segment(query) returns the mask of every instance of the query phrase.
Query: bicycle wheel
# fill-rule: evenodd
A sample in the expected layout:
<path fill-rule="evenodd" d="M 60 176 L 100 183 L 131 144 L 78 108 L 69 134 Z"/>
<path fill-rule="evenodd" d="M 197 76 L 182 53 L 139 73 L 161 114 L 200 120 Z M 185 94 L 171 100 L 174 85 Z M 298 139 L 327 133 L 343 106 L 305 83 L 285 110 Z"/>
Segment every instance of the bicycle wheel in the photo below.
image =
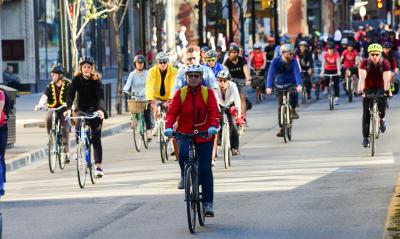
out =
<path fill-rule="evenodd" d="M 376 133 L 375 128 L 375 120 L 374 115 L 371 116 L 370 125 L 370 142 L 371 152 L 371 156 L 374 156 L 375 152 L 375 136 L 376 138 L 375 131 Z"/>
<path fill-rule="evenodd" d="M 161 159 L 162 163 L 165 163 L 167 159 L 166 160 L 165 154 L 166 156 L 165 150 L 166 152 L 166 147 L 164 146 L 165 144 L 165 140 L 162 129 L 161 124 L 160 125 L 158 134 L 159 136 L 160 151 Z"/>
<path fill-rule="evenodd" d="M 205 210 L 204 206 L 203 195 L 202 187 L 200 184 L 197 190 L 198 192 L 197 210 L 198 212 L 198 218 L 200 226 L 204 226 L 205 222 Z"/>
<path fill-rule="evenodd" d="M 291 117 L 287 117 L 287 126 L 286 130 L 288 141 L 291 141 L 292 137 L 292 125 L 293 119 L 292 121 Z M 290 108 L 289 106 L 289 115 L 291 115 Z"/>
<path fill-rule="evenodd" d="M 283 135 L 284 141 L 286 144 L 288 140 L 287 137 L 287 119 L 288 121 L 287 116 L 286 107 L 287 106 L 283 105 L 281 107 L 281 123 L 283 131 Z"/>
<path fill-rule="evenodd" d="M 57 141 L 57 156 L 59 164 L 60 169 L 63 170 L 65 168 L 65 154 L 63 154 L 64 150 L 62 139 L 61 130 L 61 126 L 62 125 L 58 124 Z M 64 157 L 62 157 L 63 155 Z"/>
<path fill-rule="evenodd" d="M 197 198 L 196 188 L 198 187 L 197 181 L 197 177 L 194 174 L 193 169 L 191 166 L 186 169 L 184 181 L 185 185 L 185 197 L 187 213 L 188 225 L 190 232 L 193 233 L 195 232 L 196 222 L 196 218 L 197 202 L 196 198 Z"/>
<path fill-rule="evenodd" d="M 144 147 L 147 149 L 148 149 L 148 142 L 149 144 L 147 137 L 146 124 L 145 126 L 144 116 L 142 116 L 141 119 L 141 125 L 140 132 L 143 142 Z"/>
<path fill-rule="evenodd" d="M 134 125 L 132 129 L 133 136 L 134 140 L 135 147 L 138 153 L 141 149 L 142 140 L 140 132 L 140 124 L 139 120 L 135 116 L 136 124 L 132 124 Z"/>
<path fill-rule="evenodd" d="M 304 88 L 302 92 L 302 104 L 306 104 L 307 99 L 306 88 Z"/>
<path fill-rule="evenodd" d="M 77 148 L 77 169 L 78 181 L 80 188 L 85 188 L 87 169 L 87 165 L 85 159 L 85 151 L 84 142 L 80 141 L 79 142 Z"/>
<path fill-rule="evenodd" d="M 348 101 L 351 102 L 352 102 L 353 97 L 352 80 L 350 77 L 347 81 L 348 87 L 347 85 L 348 95 Z"/>
<path fill-rule="evenodd" d="M 50 132 L 49 139 L 48 148 L 48 152 L 49 168 L 51 173 L 54 173 L 55 171 L 57 156 L 56 158 L 55 146 L 56 142 L 55 133 L 53 130 Z"/>
<path fill-rule="evenodd" d="M 93 146 L 90 144 L 89 144 L 85 147 L 86 157 L 89 157 L 89 161 L 87 158 L 86 161 L 87 163 L 88 161 L 91 163 L 88 163 L 89 172 L 92 184 L 96 184 L 98 178 L 95 174 L 96 166 L 93 151 Z"/>
<path fill-rule="evenodd" d="M 223 149 L 224 163 L 225 168 L 228 169 L 229 167 L 229 154 L 230 148 L 228 142 L 229 144 L 228 135 L 228 128 L 226 123 L 224 123 L 222 129 L 222 145 Z"/>
<path fill-rule="evenodd" d="M 334 98 L 332 90 L 333 86 L 332 88 L 332 85 L 329 93 L 329 104 L 330 110 L 333 110 L 334 108 Z"/>

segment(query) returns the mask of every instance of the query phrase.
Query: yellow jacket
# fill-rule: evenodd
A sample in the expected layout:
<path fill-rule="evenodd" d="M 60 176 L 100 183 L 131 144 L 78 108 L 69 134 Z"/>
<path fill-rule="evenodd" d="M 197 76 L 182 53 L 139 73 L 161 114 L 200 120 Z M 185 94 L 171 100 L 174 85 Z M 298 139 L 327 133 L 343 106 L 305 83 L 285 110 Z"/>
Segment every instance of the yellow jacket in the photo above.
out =
<path fill-rule="evenodd" d="M 146 80 L 146 100 L 154 100 L 154 98 L 158 98 L 163 100 L 167 100 L 172 99 L 173 95 L 172 96 L 174 86 L 175 84 L 177 73 L 177 69 L 173 67 L 170 65 L 168 65 L 167 72 L 164 82 L 165 86 L 165 95 L 163 96 L 160 95 L 161 81 L 161 74 L 158 66 L 156 65 L 149 69 L 149 71 Z"/>

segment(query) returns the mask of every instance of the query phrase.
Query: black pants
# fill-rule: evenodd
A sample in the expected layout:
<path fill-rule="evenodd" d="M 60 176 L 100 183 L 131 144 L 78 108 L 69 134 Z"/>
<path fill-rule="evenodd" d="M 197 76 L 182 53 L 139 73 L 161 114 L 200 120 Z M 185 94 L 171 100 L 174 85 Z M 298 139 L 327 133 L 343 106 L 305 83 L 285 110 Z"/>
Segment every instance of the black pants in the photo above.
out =
<path fill-rule="evenodd" d="M 144 117 L 146 125 L 146 129 L 149 130 L 154 128 L 154 121 L 153 112 L 152 108 L 150 104 L 147 104 L 145 109 L 144 112 Z"/>
<path fill-rule="evenodd" d="M 227 116 L 229 124 L 230 132 L 230 145 L 231 149 L 239 149 L 239 135 L 237 126 L 235 121 L 234 120 L 234 119 L 230 113 L 228 113 Z M 220 130 L 219 133 L 219 137 L 221 140 L 222 136 L 222 130 Z"/>
<path fill-rule="evenodd" d="M 282 127 L 281 122 L 281 114 L 280 109 L 281 111 L 281 107 L 283 104 L 283 92 L 280 92 L 279 90 L 275 92 L 278 99 L 278 123 L 280 127 Z M 298 93 L 296 92 L 290 92 L 289 97 L 289 102 L 292 109 L 295 109 L 297 105 L 298 99 Z"/>
<path fill-rule="evenodd" d="M 4 195 L 4 184 L 6 181 L 6 170 L 5 157 L 5 152 L 7 144 L 8 136 L 8 128 L 6 123 L 5 125 L 0 127 L 0 196 Z"/>
<path fill-rule="evenodd" d="M 363 137 L 369 137 L 370 129 L 370 114 L 369 107 L 372 105 L 373 101 L 372 99 L 369 99 L 365 97 L 363 100 L 363 110 L 362 125 L 362 129 Z M 384 98 L 377 100 L 378 104 L 378 107 L 380 118 L 385 118 L 386 105 L 385 100 Z M 383 95 L 384 94 L 384 90 L 385 89 L 381 88 L 380 89 L 376 89 L 368 90 L 365 91 L 366 94 L 371 94 L 371 93 Z"/>
<path fill-rule="evenodd" d="M 102 119 L 101 119 L 97 117 L 96 118 L 88 120 L 86 120 L 86 123 L 90 125 L 91 131 L 91 141 L 93 145 L 95 162 L 97 164 L 101 164 L 102 162 L 102 148 L 101 137 L 102 123 Z M 80 116 L 89 114 L 89 112 L 85 113 L 81 111 L 77 111 L 77 116 Z M 77 138 L 79 133 L 80 128 L 76 130 L 77 134 Z M 77 122 L 76 126 L 80 126 L 80 122 Z"/>
<path fill-rule="evenodd" d="M 312 86 L 311 81 L 311 77 L 306 74 L 302 74 L 303 85 L 305 88 L 307 95 L 307 96 L 311 96 L 311 90 Z"/>
<path fill-rule="evenodd" d="M 335 97 L 339 97 L 340 96 L 340 92 L 339 83 L 340 79 L 339 76 L 333 76 L 332 78 L 334 83 L 334 95 Z M 331 77 L 324 77 L 325 83 L 325 87 L 329 87 L 330 79 Z M 336 74 L 338 73 L 337 70 L 325 70 L 325 73 L 328 74 Z"/>

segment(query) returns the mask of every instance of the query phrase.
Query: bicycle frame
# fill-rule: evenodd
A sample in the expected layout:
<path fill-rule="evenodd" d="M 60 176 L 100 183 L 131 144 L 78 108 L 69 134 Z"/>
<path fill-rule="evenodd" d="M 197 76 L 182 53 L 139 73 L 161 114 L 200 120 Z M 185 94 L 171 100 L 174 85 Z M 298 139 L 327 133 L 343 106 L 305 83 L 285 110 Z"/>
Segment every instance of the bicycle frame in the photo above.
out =
<path fill-rule="evenodd" d="M 378 106 L 378 98 L 383 98 L 383 95 L 374 94 L 370 94 L 365 96 L 366 97 L 370 99 L 372 99 L 372 101 L 369 106 L 370 118 L 370 133 L 369 137 L 370 137 L 371 157 L 375 155 L 375 142 L 379 137 L 379 128 L 380 120 Z"/>
<path fill-rule="evenodd" d="M 334 91 L 333 93 L 334 89 L 333 89 L 335 84 L 333 78 L 335 76 L 339 76 L 339 74 L 337 73 L 335 74 L 323 74 L 324 77 L 329 77 L 329 81 L 330 81 L 328 85 L 329 95 L 328 99 L 329 101 L 330 110 L 333 110 L 334 108 Z"/>

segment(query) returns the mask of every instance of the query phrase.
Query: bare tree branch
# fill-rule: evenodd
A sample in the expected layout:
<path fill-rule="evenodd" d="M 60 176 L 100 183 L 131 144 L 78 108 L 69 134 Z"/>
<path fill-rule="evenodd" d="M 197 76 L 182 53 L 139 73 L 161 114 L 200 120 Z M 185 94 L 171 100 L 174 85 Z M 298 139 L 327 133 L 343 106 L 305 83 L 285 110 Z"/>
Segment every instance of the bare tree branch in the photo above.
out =
<path fill-rule="evenodd" d="M 125 4 L 125 7 L 123 15 L 122 15 L 120 24 L 118 25 L 118 29 L 120 29 L 124 21 L 126 13 L 127 13 L 127 8 L 128 10 L 130 0 L 127 0 Z"/>

